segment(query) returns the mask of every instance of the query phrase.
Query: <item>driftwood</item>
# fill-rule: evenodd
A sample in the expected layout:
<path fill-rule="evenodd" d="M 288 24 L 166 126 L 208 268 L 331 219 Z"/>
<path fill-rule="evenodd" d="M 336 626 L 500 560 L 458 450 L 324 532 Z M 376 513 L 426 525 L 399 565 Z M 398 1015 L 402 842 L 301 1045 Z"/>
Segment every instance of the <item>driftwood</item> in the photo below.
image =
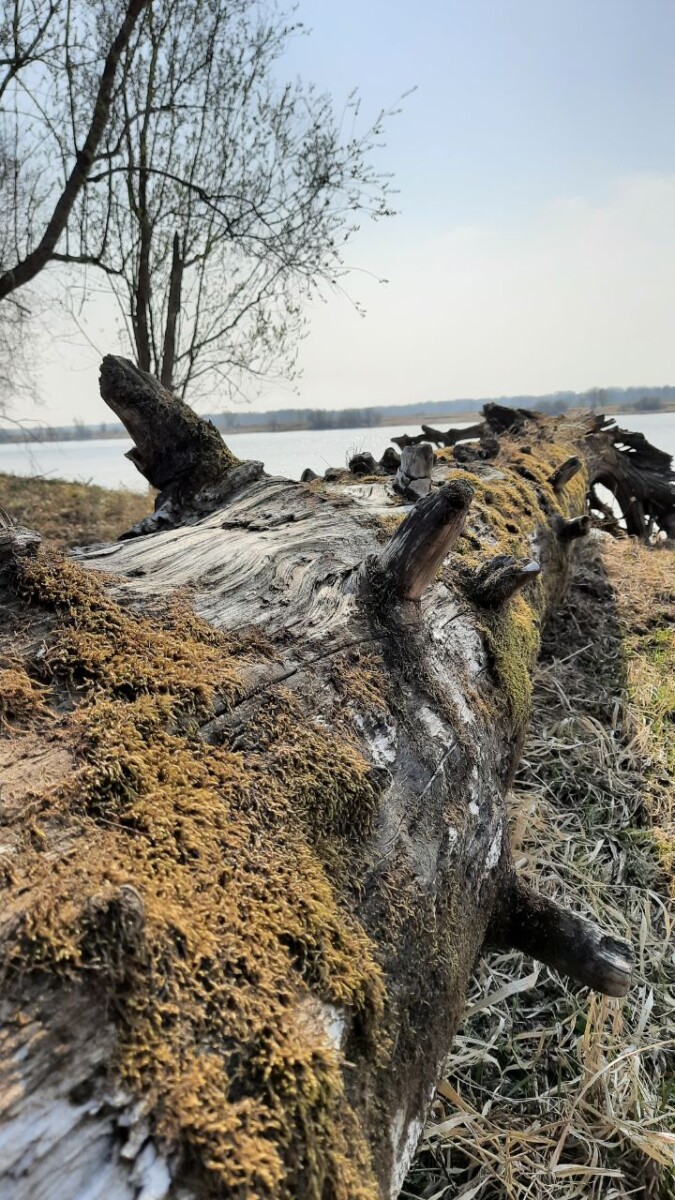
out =
<path fill-rule="evenodd" d="M 392 438 L 392 441 L 402 449 L 420 444 L 425 441 L 440 447 L 446 447 L 453 446 L 460 442 L 480 438 L 485 426 L 481 423 L 472 426 L 451 428 L 444 432 L 424 424 L 421 426 L 422 432 L 418 435 L 410 435 L 406 434 Z"/>
<path fill-rule="evenodd" d="M 160 490 L 155 514 L 119 543 L 82 552 L 61 565 L 45 552 L 0 561 L 4 607 L 36 715 L 1 750 L 19 746 L 23 768 L 4 780 L 4 906 L 0 926 L 4 1019 L 0 1058 L 0 1198 L 183 1200 L 211 1196 L 351 1200 L 397 1197 L 462 1010 L 467 981 L 484 944 L 515 946 L 608 995 L 625 995 L 631 978 L 631 948 L 517 878 L 509 851 L 505 803 L 527 721 L 530 677 L 542 622 L 563 593 L 569 556 L 593 481 L 613 482 L 628 519 L 673 532 L 671 464 L 645 444 L 634 454 L 623 434 L 584 415 L 553 420 L 494 409 L 485 415 L 486 434 L 500 441 L 497 462 L 457 465 L 449 447 L 428 464 L 428 495 L 407 504 L 390 477 L 361 480 L 346 472 L 304 484 L 268 476 L 259 464 L 238 463 L 212 429 L 126 360 L 108 357 L 102 367 L 101 392 L 135 439 L 131 459 Z M 582 466 L 555 491 L 550 477 L 573 455 Z M 178 609 L 164 611 L 176 589 L 183 589 Z"/>

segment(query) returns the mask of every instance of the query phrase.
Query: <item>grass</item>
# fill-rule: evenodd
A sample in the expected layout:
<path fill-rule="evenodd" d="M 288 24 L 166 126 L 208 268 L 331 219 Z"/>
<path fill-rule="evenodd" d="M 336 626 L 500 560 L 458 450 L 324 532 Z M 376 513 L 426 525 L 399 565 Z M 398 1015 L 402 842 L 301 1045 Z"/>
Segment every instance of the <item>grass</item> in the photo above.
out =
<path fill-rule="evenodd" d="M 533 713 L 523 759 L 510 804 L 514 850 L 518 868 L 548 894 L 564 899 L 633 943 L 637 956 L 634 986 L 625 1001 L 611 1000 L 572 985 L 517 953 L 486 955 L 475 974 L 468 999 L 467 1017 L 457 1038 L 419 1151 L 401 1197 L 528 1200 L 675 1196 L 675 958 L 673 938 L 673 833 L 675 761 L 672 732 L 675 667 L 675 573 L 672 550 L 652 550 L 627 542 L 591 543 L 581 552 L 567 603 L 547 631 L 535 684 Z"/>
<path fill-rule="evenodd" d="M 134 524 L 152 511 L 152 493 L 141 494 L 122 489 L 114 490 L 88 484 L 11 475 L 0 473 L 0 504 L 18 523 L 38 531 L 48 541 L 61 548 L 82 546 L 99 542 L 114 541 Z"/>

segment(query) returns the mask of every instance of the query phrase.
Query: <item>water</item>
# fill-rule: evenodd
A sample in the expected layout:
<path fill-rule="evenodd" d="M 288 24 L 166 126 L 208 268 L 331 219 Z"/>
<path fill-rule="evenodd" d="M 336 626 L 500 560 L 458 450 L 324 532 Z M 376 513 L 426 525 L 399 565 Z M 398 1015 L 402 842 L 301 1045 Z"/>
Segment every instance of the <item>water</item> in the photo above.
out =
<path fill-rule="evenodd" d="M 226 436 L 227 445 L 240 459 L 255 459 L 263 462 L 268 473 L 298 479 L 304 468 L 309 466 L 320 475 L 330 466 L 345 466 L 348 456 L 363 449 L 379 459 L 392 438 L 406 432 L 412 435 L 420 433 L 420 425 L 386 427 L 230 434 Z M 147 482 L 124 456 L 133 444 L 128 439 L 93 439 L 86 441 L 73 441 L 45 443 L 0 444 L 0 471 L 22 475 L 34 475 L 94 483 L 108 488 L 125 487 L 135 491 L 146 491 Z"/>
<path fill-rule="evenodd" d="M 386 427 L 233 434 L 225 438 L 233 452 L 240 458 L 262 460 L 268 473 L 297 479 L 306 466 L 321 474 L 329 466 L 343 466 L 350 455 L 358 450 L 369 451 L 377 460 L 391 441 L 391 437 L 404 433 L 416 434 L 420 432 L 419 424 Z M 126 439 L 14 444 L 0 444 L 0 472 L 89 482 L 110 488 L 122 487 L 141 492 L 146 491 L 147 483 L 124 455 L 132 443 Z M 653 444 L 675 456 L 675 412 L 647 414 L 627 414 L 616 419 L 622 427 L 642 432 Z"/>

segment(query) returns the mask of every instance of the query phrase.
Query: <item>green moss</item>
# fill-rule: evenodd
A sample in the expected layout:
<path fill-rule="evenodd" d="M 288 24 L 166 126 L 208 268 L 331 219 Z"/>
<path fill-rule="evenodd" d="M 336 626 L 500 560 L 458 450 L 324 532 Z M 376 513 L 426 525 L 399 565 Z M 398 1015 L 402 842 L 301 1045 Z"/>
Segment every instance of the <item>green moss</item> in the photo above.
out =
<path fill-rule="evenodd" d="M 119 1049 L 116 1067 L 124 1085 L 153 1104 L 155 1131 L 201 1169 L 208 1194 L 322 1200 L 330 1178 L 334 1200 L 372 1200 L 377 1195 L 366 1142 L 345 1096 L 341 1067 L 316 1015 L 317 1001 L 347 1009 L 373 1040 L 383 1019 L 384 987 L 370 940 L 349 912 L 348 896 L 326 865 L 325 847 L 370 827 L 377 802 L 369 765 L 349 743 L 338 743 L 286 691 L 269 692 L 234 748 L 209 746 L 198 737 L 194 718 L 208 719 L 216 693 L 228 705 L 241 694 L 241 665 L 265 646 L 254 634 L 233 638 L 214 632 L 178 601 L 149 618 L 136 616 L 110 598 L 101 577 L 49 554 L 19 566 L 18 588 L 31 603 L 53 614 L 44 653 L 26 668 L 49 678 L 53 690 L 76 688 L 77 704 L 68 717 L 66 733 L 77 754 L 77 768 L 59 792 L 37 793 L 28 822 L 13 873 L 13 895 L 21 895 L 20 911 L 6 929 L 1 948 L 6 969 L 95 982 L 117 1024 Z"/>
<path fill-rule="evenodd" d="M 481 618 L 481 624 L 498 679 L 505 691 L 511 716 L 517 728 L 522 730 L 529 714 L 532 690 L 532 671 L 540 649 L 540 632 L 537 614 L 522 595 L 517 595 L 497 612 L 486 614 Z"/>
<path fill-rule="evenodd" d="M 568 518 L 585 512 L 588 481 L 584 468 L 558 493 L 554 492 L 549 480 L 554 471 L 576 452 L 572 443 L 550 440 L 556 433 L 550 424 L 531 445 L 530 453 L 524 454 L 517 440 L 502 439 L 499 456 L 486 472 L 461 470 L 475 488 L 475 498 L 468 516 L 464 534 L 455 548 L 462 568 L 474 570 L 501 553 L 518 558 L 529 557 L 536 531 L 557 516 Z M 518 732 L 522 729 L 529 713 L 531 694 L 531 673 L 540 647 L 540 626 L 545 614 L 549 595 L 559 582 L 559 571 L 564 569 L 564 555 L 553 538 L 546 578 L 528 586 L 527 592 L 514 597 L 499 612 L 489 613 L 479 609 L 477 615 L 497 678 L 505 691 L 509 715 Z M 452 451 L 442 451 L 438 457 L 452 462 Z"/>

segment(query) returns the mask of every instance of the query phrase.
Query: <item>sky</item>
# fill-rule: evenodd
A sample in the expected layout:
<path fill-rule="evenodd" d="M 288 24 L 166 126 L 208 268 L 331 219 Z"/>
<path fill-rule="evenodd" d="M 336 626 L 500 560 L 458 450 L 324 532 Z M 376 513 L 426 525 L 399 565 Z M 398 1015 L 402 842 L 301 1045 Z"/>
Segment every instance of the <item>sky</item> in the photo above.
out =
<path fill-rule="evenodd" d="M 254 409 L 288 406 L 339 407 L 623 386 L 675 384 L 675 2 L 669 0 L 390 0 L 299 0 L 298 15 L 313 32 L 294 41 L 282 67 L 332 92 L 338 108 L 354 86 L 361 92 L 364 119 L 414 87 L 391 122 L 377 164 L 394 175 L 396 218 L 363 227 L 347 248 L 347 261 L 355 270 L 344 286 L 366 315 L 340 293 L 311 308 L 311 331 L 300 347 L 301 378 L 292 386 L 275 385 L 249 397 Z M 105 420 L 107 412 L 97 393 L 99 354 L 116 349 L 112 306 L 101 299 L 85 313 L 83 328 L 49 351 L 43 373 L 41 418 L 52 422 Z M 214 394 L 201 409 L 231 408 L 226 396 Z"/>

